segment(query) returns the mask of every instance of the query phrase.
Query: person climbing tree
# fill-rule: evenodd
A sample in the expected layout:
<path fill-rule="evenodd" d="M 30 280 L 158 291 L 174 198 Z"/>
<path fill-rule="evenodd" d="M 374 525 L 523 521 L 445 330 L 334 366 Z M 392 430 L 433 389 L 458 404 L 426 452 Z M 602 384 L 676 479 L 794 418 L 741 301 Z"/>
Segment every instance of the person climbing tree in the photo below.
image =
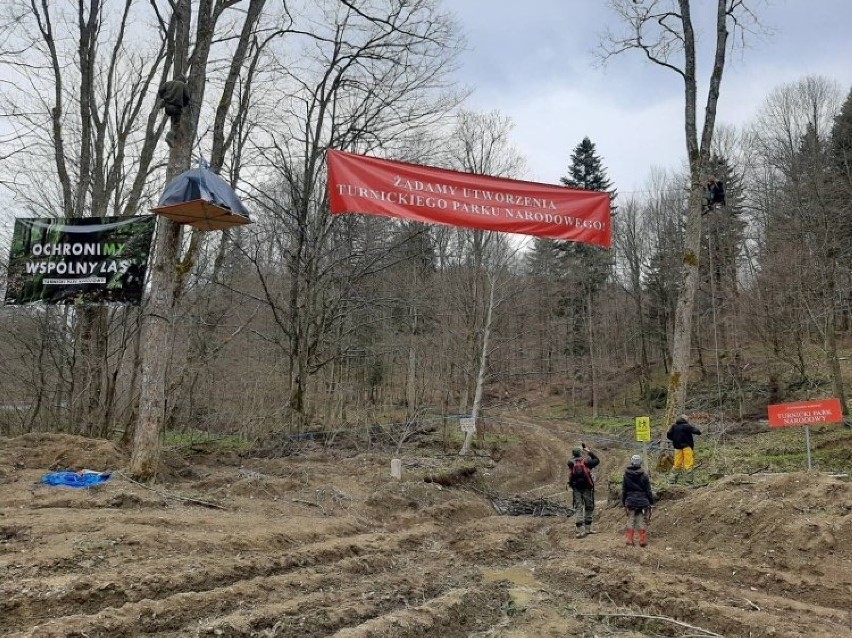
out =
<path fill-rule="evenodd" d="M 593 529 L 593 517 L 595 506 L 595 498 L 594 481 L 591 470 L 599 464 L 600 460 L 597 455 L 586 447 L 585 443 L 581 443 L 581 447 L 575 447 L 572 451 L 572 458 L 568 461 L 569 473 L 569 479 L 568 483 L 573 493 L 573 507 L 575 512 L 576 534 L 577 538 L 582 538 L 589 534 L 596 533 Z M 585 452 L 587 458 L 582 457 Z"/>
<path fill-rule="evenodd" d="M 622 504 L 625 508 L 627 515 L 626 544 L 632 546 L 634 545 L 636 530 L 639 534 L 639 544 L 644 548 L 647 544 L 647 529 L 650 518 L 651 508 L 655 500 L 649 477 L 642 469 L 642 457 L 638 454 L 632 456 L 623 476 L 622 487 Z"/>
<path fill-rule="evenodd" d="M 715 177 L 711 177 L 707 184 L 706 199 L 706 212 L 715 208 L 716 204 L 723 207 L 726 205 L 724 183 Z"/>
<path fill-rule="evenodd" d="M 170 147 L 174 141 L 180 122 L 183 110 L 190 104 L 191 98 L 186 82 L 186 78 L 182 73 L 173 80 L 165 82 L 158 92 L 159 105 L 170 119 L 171 127 L 167 133 L 165 140 Z"/>

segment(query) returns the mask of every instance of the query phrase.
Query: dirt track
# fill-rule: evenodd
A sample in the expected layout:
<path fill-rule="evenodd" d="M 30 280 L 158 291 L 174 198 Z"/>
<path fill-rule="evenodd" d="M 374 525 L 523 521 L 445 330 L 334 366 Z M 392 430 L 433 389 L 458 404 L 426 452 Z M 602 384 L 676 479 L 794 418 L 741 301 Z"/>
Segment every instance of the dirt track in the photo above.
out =
<path fill-rule="evenodd" d="M 543 495 L 562 491 L 566 438 L 537 428 L 496 462 L 478 458 L 478 484 L 447 487 L 424 481 L 458 463 L 453 457 L 406 457 L 403 481 L 390 480 L 390 455 L 334 457 L 318 451 L 298 458 L 260 459 L 198 455 L 187 461 L 171 457 L 168 475 L 155 492 L 118 477 L 99 488 L 83 492 L 39 486 L 38 479 L 51 464 L 97 469 L 121 467 L 127 460 L 112 444 L 60 436 L 4 440 L 0 455 L 0 567 L 5 576 L 0 587 L 0 636 L 145 636 L 530 637 L 549 636 L 852 636 L 852 484 L 819 475 L 731 476 L 712 486 L 677 492 L 655 510 L 649 548 L 623 546 L 621 510 L 600 508 L 599 535 L 574 539 L 572 522 L 564 518 L 497 517 L 480 491 L 483 486 L 507 494 L 538 488 Z M 178 494 L 222 503 L 225 511 L 169 498 Z M 627 452 L 605 451 L 603 474 L 622 463 Z"/>

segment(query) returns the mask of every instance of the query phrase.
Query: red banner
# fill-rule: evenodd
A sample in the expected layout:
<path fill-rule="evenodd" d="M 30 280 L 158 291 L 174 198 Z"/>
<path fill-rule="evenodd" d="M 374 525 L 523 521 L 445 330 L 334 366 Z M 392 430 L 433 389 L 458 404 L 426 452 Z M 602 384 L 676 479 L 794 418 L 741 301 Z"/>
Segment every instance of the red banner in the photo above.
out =
<path fill-rule="evenodd" d="M 768 414 L 771 427 L 780 427 L 799 426 L 816 424 L 839 423 L 843 420 L 841 405 L 838 398 L 822 400 L 768 405 Z"/>
<path fill-rule="evenodd" d="M 610 197 L 607 193 L 573 189 L 552 185 L 490 177 L 363 156 L 330 149 L 327 154 L 330 203 L 332 214 L 362 213 L 470 228 L 515 233 L 594 244 L 609 248 L 612 242 Z"/>

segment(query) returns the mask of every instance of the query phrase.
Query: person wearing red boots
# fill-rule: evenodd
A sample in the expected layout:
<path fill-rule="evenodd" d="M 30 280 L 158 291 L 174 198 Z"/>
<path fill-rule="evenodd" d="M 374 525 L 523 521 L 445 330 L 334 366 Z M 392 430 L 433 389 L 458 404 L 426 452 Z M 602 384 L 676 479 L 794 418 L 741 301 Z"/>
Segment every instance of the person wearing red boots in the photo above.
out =
<path fill-rule="evenodd" d="M 634 546 L 636 533 L 638 530 L 639 542 L 640 546 L 645 547 L 647 543 L 647 528 L 650 518 L 651 508 L 655 500 L 648 474 L 642 470 L 642 458 L 639 454 L 631 456 L 629 465 L 623 474 L 622 491 L 622 502 L 627 514 L 626 545 Z"/>

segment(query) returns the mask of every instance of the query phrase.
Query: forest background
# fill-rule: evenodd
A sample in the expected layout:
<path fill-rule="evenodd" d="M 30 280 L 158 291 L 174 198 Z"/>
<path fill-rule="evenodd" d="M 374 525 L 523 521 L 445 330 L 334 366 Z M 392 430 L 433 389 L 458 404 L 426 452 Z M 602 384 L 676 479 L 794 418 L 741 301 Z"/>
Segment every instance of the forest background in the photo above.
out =
<path fill-rule="evenodd" d="M 200 2 L 188 38 L 209 43 L 203 74 L 189 72 L 197 97 L 198 134 L 192 145 L 241 195 L 256 223 L 224 233 L 186 232 L 180 245 L 173 328 L 166 351 L 166 431 L 229 434 L 258 443 L 394 423 L 406 426 L 547 399 L 552 417 L 657 414 L 665 407 L 672 331 L 680 277 L 690 176 L 677 170 L 653 170 L 644 191 L 618 195 L 592 139 L 567 141 L 563 185 L 613 192 L 615 209 L 613 250 L 547 240 L 527 242 L 495 234 L 358 216 L 330 217 L 327 208 L 323 152 L 335 148 L 483 174 L 523 178 L 525 161 L 511 139 L 512 122 L 501 113 L 466 110 L 466 92 L 451 80 L 464 41 L 459 26 L 439 2 L 218 2 Z M 807 76 L 778 85 L 748 124 L 717 129 L 712 171 L 727 184 L 727 205 L 705 214 L 692 333 L 693 372 L 686 411 L 723 415 L 734 420 L 763 419 L 770 403 L 846 394 L 852 329 L 852 92 L 829 77 Z M 155 105 L 156 90 L 176 69 L 173 28 L 162 2 L 92 2 L 86 3 L 4 3 L 0 20 L 0 54 L 4 90 L 1 98 L 0 183 L 11 194 L 15 216 L 89 216 L 146 214 L 164 187 L 168 150 L 161 141 L 166 123 Z M 144 307 L 0 307 L 0 434 L 58 431 L 131 441 L 138 412 Z M 6 267 L 8 244 L 0 241 L 0 267 Z"/>

